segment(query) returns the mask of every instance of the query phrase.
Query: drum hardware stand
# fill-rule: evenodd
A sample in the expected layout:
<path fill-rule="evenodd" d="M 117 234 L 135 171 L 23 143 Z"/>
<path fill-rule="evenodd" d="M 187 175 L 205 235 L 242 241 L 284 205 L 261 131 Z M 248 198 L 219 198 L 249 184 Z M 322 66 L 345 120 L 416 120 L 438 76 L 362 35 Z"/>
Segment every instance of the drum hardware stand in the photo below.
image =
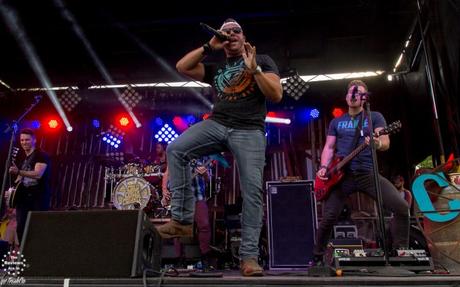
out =
<path fill-rule="evenodd" d="M 13 146 L 15 142 L 18 129 L 20 123 L 23 119 L 40 101 L 42 97 L 40 96 L 34 96 L 34 102 L 21 114 L 17 120 L 13 120 L 4 131 L 4 133 L 11 133 L 10 136 L 9 146 L 5 163 L 4 173 L 3 178 L 2 185 L 0 193 L 0 214 L 4 213 L 3 212 L 2 207 L 3 207 L 4 193 L 5 190 L 9 172 L 9 169 L 11 162 Z"/>

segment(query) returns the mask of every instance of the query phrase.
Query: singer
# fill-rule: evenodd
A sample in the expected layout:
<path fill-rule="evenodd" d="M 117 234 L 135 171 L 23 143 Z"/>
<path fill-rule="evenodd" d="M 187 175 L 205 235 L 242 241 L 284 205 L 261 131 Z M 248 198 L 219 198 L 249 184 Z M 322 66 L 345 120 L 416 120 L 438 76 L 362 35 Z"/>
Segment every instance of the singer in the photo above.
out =
<path fill-rule="evenodd" d="M 240 269 L 243 276 L 263 276 L 263 270 L 258 263 L 259 250 L 258 245 L 262 225 L 263 207 L 263 190 L 262 185 L 266 143 L 265 132 L 266 100 L 278 102 L 282 99 L 282 89 L 278 69 L 273 60 L 267 55 L 256 55 L 256 47 L 247 42 L 241 25 L 233 19 L 226 19 L 219 30 L 229 36 L 229 40 L 222 40 L 215 36 L 202 46 L 191 51 L 178 61 L 176 66 L 179 72 L 195 80 L 209 82 L 216 91 L 217 99 L 209 118 L 192 126 L 167 147 L 167 157 L 170 179 L 172 221 L 157 229 L 164 238 L 191 236 L 195 198 L 191 186 L 190 161 L 208 155 L 230 150 L 236 160 L 239 173 L 240 185 L 243 200 L 241 224 L 242 228 L 242 240 L 240 248 Z M 226 57 L 219 65 L 213 66 L 203 62 L 207 55 L 222 50 Z"/>
<path fill-rule="evenodd" d="M 326 175 L 327 169 L 333 158 L 334 154 L 341 157 L 349 155 L 353 150 L 364 142 L 369 143 L 370 139 L 370 133 L 368 129 L 368 120 L 363 107 L 364 100 L 362 95 L 367 95 L 368 91 L 367 85 L 361 80 L 354 80 L 349 83 L 346 98 L 348 106 L 348 113 L 331 121 L 328 131 L 325 145 L 321 155 L 321 164 L 316 176 L 322 180 L 327 180 Z M 347 196 L 356 191 L 363 192 L 375 199 L 377 194 L 374 189 L 372 167 L 373 169 L 371 150 L 369 146 L 352 159 L 344 168 L 344 176 L 341 182 L 334 186 L 323 204 L 323 217 L 319 226 L 315 246 L 313 251 L 315 264 L 320 265 L 324 264 L 323 258 L 331 233 L 332 228 L 336 222 L 344 206 Z M 409 237 L 409 220 L 408 205 L 391 182 L 380 175 L 379 179 L 381 187 L 384 208 L 394 212 L 392 228 L 393 248 L 407 248 Z M 371 111 L 374 133 L 382 130 L 387 125 L 382 113 Z M 389 135 L 381 135 L 374 138 L 377 150 L 384 151 L 388 149 L 390 145 Z"/>

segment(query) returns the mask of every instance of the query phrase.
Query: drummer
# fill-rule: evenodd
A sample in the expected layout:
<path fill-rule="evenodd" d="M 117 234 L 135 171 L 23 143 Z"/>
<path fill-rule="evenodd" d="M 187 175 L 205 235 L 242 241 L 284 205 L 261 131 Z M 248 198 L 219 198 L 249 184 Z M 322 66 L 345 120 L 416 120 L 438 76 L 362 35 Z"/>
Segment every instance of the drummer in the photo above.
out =
<path fill-rule="evenodd" d="M 160 167 L 161 172 L 164 173 L 166 170 L 167 163 L 166 160 L 166 146 L 167 146 L 165 142 L 157 142 L 155 145 L 155 159 L 153 160 L 153 164 Z"/>

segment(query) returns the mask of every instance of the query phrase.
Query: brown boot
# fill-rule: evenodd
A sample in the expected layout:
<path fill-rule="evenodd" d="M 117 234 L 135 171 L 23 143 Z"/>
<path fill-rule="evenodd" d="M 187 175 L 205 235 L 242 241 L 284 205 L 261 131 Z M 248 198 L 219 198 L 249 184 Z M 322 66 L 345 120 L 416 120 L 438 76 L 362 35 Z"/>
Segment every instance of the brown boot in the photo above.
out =
<path fill-rule="evenodd" d="M 263 268 L 258 264 L 256 259 L 254 258 L 248 258 L 240 261 L 240 270 L 242 275 L 245 276 L 263 276 Z"/>
<path fill-rule="evenodd" d="M 158 227 L 157 230 L 162 238 L 186 237 L 192 237 L 193 230 L 192 225 L 193 224 L 182 224 L 175 220 L 174 220 L 169 221 L 169 222 Z"/>

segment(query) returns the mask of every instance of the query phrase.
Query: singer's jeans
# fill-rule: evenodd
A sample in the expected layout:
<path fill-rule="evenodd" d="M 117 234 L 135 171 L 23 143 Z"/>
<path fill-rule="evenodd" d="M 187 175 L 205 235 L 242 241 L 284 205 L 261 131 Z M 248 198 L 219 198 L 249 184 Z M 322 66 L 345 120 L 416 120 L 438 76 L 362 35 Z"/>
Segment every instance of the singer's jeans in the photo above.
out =
<path fill-rule="evenodd" d="M 364 192 L 375 200 L 376 194 L 373 183 L 373 175 L 371 171 L 363 172 L 354 172 L 350 171 L 345 174 L 344 179 L 335 189 L 331 190 L 329 197 L 325 201 L 323 205 L 323 217 L 319 226 L 313 253 L 319 256 L 324 255 L 327 244 L 330 237 L 332 229 L 342 211 L 347 196 L 356 191 Z M 397 190 L 390 181 L 379 174 L 379 181 L 380 183 L 384 209 L 394 211 L 393 223 L 391 224 L 393 240 L 393 248 L 408 247 L 409 233 L 409 207 L 407 202 L 402 198 Z"/>
<path fill-rule="evenodd" d="M 240 259 L 257 258 L 259 253 L 258 244 L 262 225 L 263 207 L 263 195 L 262 186 L 266 141 L 264 132 L 260 130 L 245 130 L 229 128 L 218 123 L 213 120 L 209 119 L 192 126 L 167 147 L 167 157 L 170 185 L 172 195 L 171 208 L 172 218 L 182 223 L 189 224 L 193 222 L 194 216 L 195 197 L 191 187 L 191 175 L 189 163 L 192 159 L 196 159 L 230 149 L 238 166 L 241 193 L 243 200 L 241 223 L 242 229 L 242 240 L 240 248 Z"/>

